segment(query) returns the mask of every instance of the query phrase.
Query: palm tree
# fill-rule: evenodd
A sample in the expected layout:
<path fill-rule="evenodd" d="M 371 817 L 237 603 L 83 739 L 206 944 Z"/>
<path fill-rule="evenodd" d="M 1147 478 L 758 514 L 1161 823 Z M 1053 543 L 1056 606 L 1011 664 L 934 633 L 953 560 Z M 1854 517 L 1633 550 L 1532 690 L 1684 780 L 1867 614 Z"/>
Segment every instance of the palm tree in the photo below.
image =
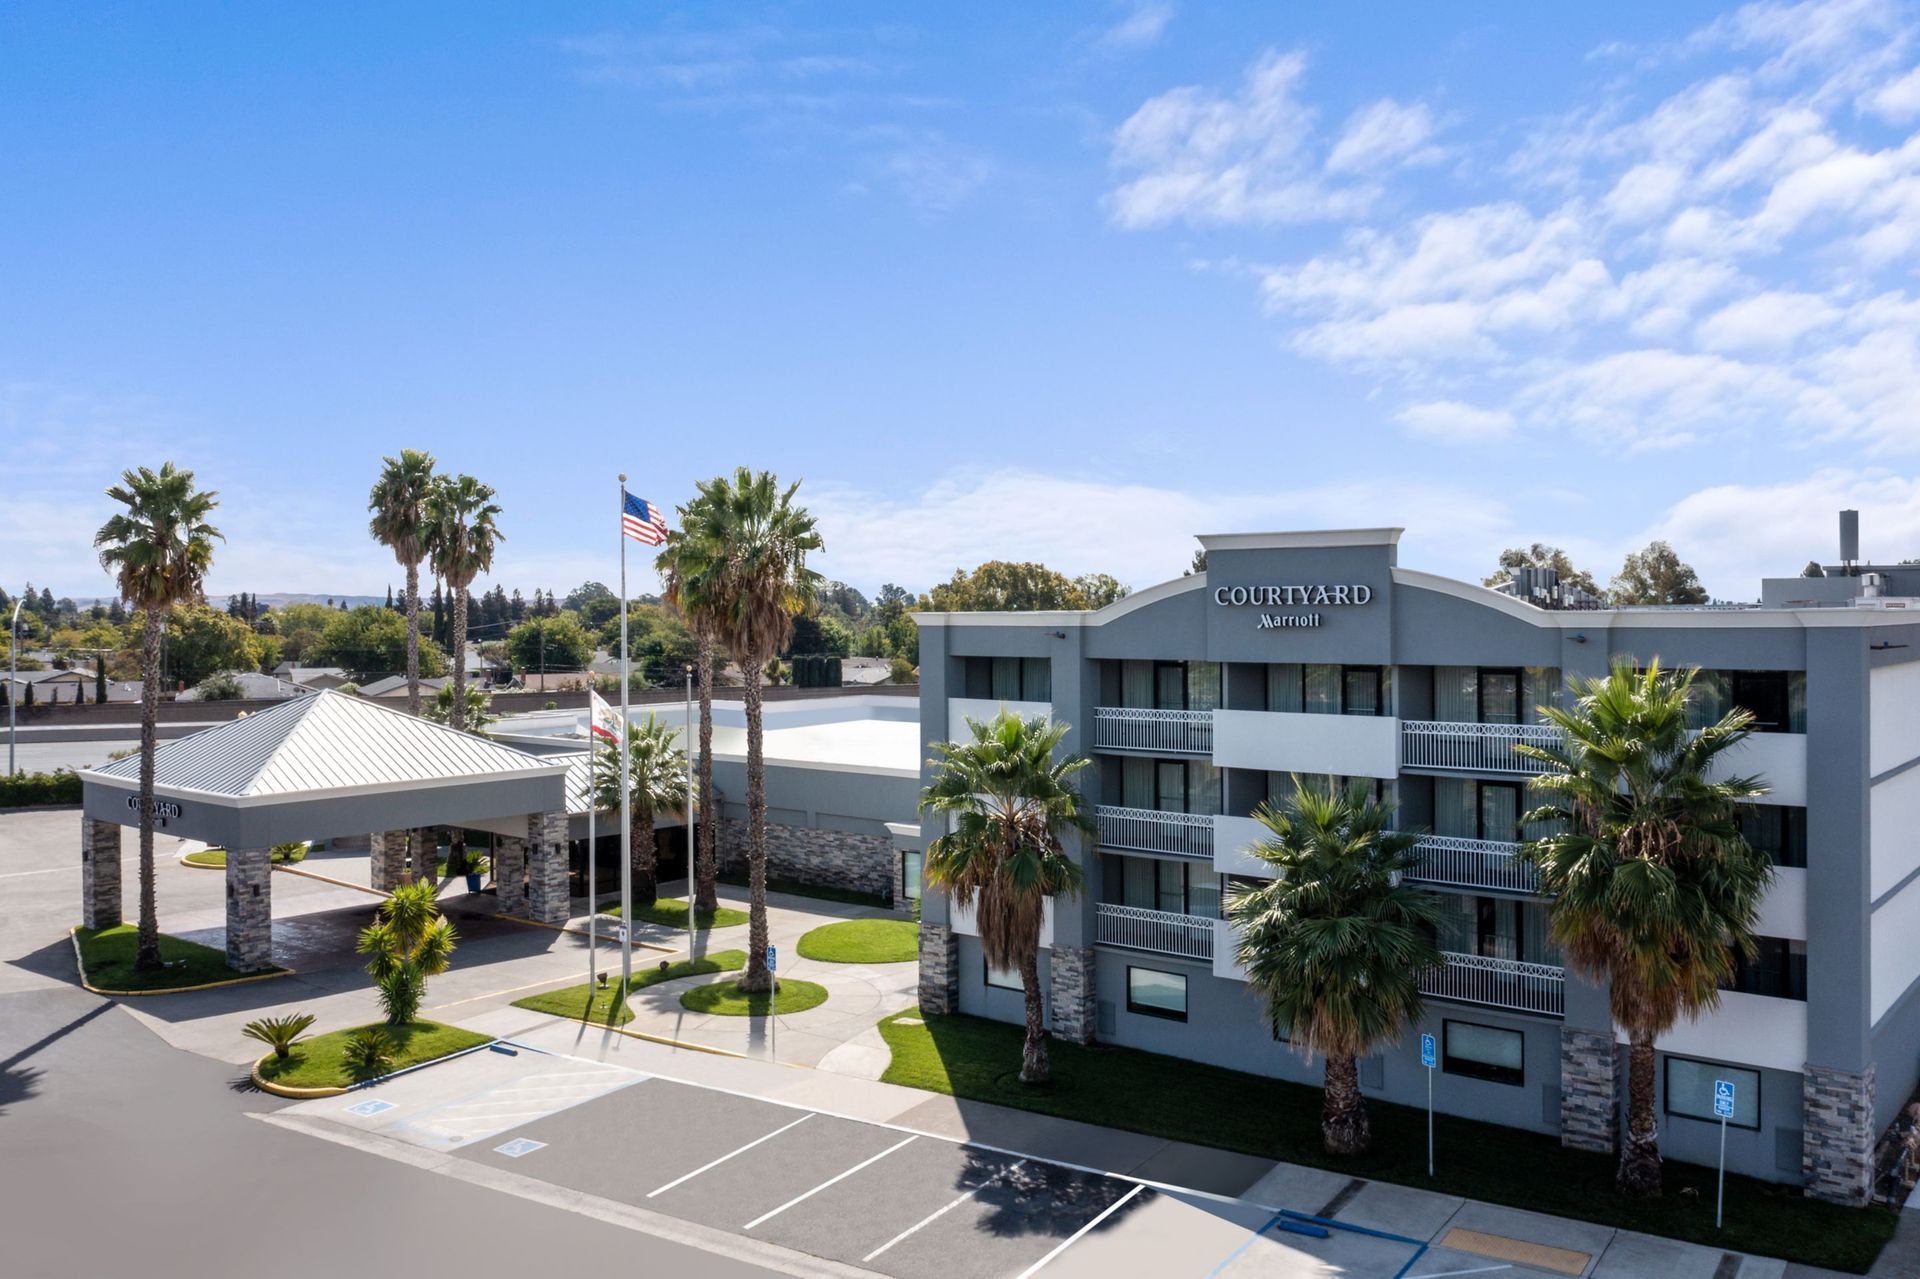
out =
<path fill-rule="evenodd" d="M 1753 733 L 1752 714 L 1738 709 L 1696 733 L 1689 730 L 1688 705 L 1696 671 L 1666 672 L 1655 659 L 1643 672 L 1620 660 L 1605 677 L 1573 680 L 1574 706 L 1542 708 L 1543 717 L 1564 735 L 1561 745 L 1514 747 L 1549 768 L 1530 783 L 1545 801 L 1524 820 L 1547 824 L 1551 833 L 1527 842 L 1522 853 L 1537 865 L 1553 938 L 1582 975 L 1609 986 L 1612 1020 L 1627 1033 L 1629 1049 L 1628 1123 L 1615 1181 L 1623 1193 L 1656 1197 L 1662 1182 L 1655 1110 L 1655 1043 L 1683 1015 L 1693 1019 L 1717 1006 L 1719 989 L 1734 976 L 1738 955 L 1753 955 L 1758 909 L 1773 876 L 1770 864 L 1743 839 L 1735 821 L 1741 807 L 1769 790 L 1760 777 L 1710 776 L 1718 759 Z"/>
<path fill-rule="evenodd" d="M 1055 759 L 1069 726 L 1037 717 L 1024 720 L 1004 710 L 988 724 L 967 720 L 971 741 L 933 744 L 933 779 L 921 796 L 921 811 L 951 819 L 951 829 L 928 844 L 923 867 L 927 881 L 946 890 L 953 904 L 973 911 L 986 962 L 997 969 L 1019 971 L 1025 998 L 1026 1032 L 1020 1076 L 1023 1083 L 1040 1084 L 1051 1079 L 1037 960 L 1046 901 L 1053 897 L 1078 895 L 1082 880 L 1081 868 L 1063 850 L 1063 836 L 1072 830 L 1090 835 L 1097 829 L 1071 778 L 1092 763 L 1084 755 Z"/>
<path fill-rule="evenodd" d="M 774 987 L 767 965 L 766 850 L 762 693 L 758 673 L 791 639 L 794 616 L 812 606 L 821 576 L 806 566 L 806 555 L 824 548 L 813 517 L 792 501 L 799 483 L 780 489 L 773 475 L 740 467 L 731 479 L 717 478 L 699 484 L 700 500 L 708 505 L 707 529 L 711 536 L 683 546 L 684 575 L 713 582 L 713 628 L 745 676 L 744 707 L 747 730 L 747 820 L 750 930 L 748 963 L 737 985 L 744 993 L 765 992 Z"/>
<path fill-rule="evenodd" d="M 698 913 L 717 910 L 717 851 L 711 751 L 713 726 L 712 705 L 718 577 L 715 571 L 724 559 L 716 550 L 712 508 L 702 495 L 679 507 L 679 527 L 671 531 L 656 563 L 663 577 L 665 602 L 681 612 L 696 640 L 696 677 L 699 701 L 697 810 L 699 823 L 695 866 L 689 869 L 694 882 L 694 908 Z"/>
<path fill-rule="evenodd" d="M 684 754 L 676 744 L 674 731 L 651 714 L 632 730 L 628 744 L 631 836 L 631 866 L 632 896 L 637 906 L 652 906 L 657 900 L 655 817 L 686 812 L 688 795 Z M 595 772 L 595 806 L 603 812 L 620 807 L 620 747 L 616 742 L 598 745 L 599 760 Z"/>
<path fill-rule="evenodd" d="M 447 971 L 457 938 L 453 925 L 440 914 L 431 881 L 399 885 L 379 906 L 377 920 L 361 932 L 355 949 L 369 958 L 367 970 L 374 979 L 388 1024 L 398 1027 L 413 1023 L 423 1001 L 427 979 Z"/>
<path fill-rule="evenodd" d="M 420 714 L 419 661 L 419 566 L 426 553 L 426 502 L 435 480 L 433 455 L 420 450 L 403 449 L 397 457 L 384 458 L 384 467 L 369 496 L 370 534 L 392 551 L 405 572 L 405 610 L 408 634 L 406 667 L 409 713 Z"/>
<path fill-rule="evenodd" d="M 453 596 L 453 686 L 449 724 L 457 730 L 463 729 L 466 699 L 465 650 L 469 586 L 479 575 L 490 570 L 497 544 L 504 539 L 495 522 L 502 509 L 492 501 L 496 491 L 465 474 L 434 479 L 427 498 L 428 526 L 427 549 L 437 574 L 444 580 Z"/>
<path fill-rule="evenodd" d="M 218 503 L 218 493 L 195 489 L 193 471 L 178 469 L 169 460 L 156 472 L 146 467 L 124 471 L 121 484 L 107 490 L 107 496 L 128 508 L 102 524 L 93 541 L 104 569 L 115 576 L 121 597 L 143 616 L 139 824 L 140 898 L 136 968 L 147 972 L 162 968 L 157 920 L 153 842 L 154 761 L 163 625 L 173 606 L 201 598 L 215 539 L 225 539 L 206 519 Z"/>
<path fill-rule="evenodd" d="M 1436 897 L 1400 877 L 1416 864 L 1418 834 L 1392 830 L 1393 806 L 1374 797 L 1365 781 L 1342 790 L 1295 777 L 1293 796 L 1278 810 L 1264 805 L 1255 813 L 1267 834 L 1247 851 L 1273 869 L 1275 879 L 1233 892 L 1226 913 L 1239 931 L 1236 958 L 1246 971 L 1249 986 L 1263 1001 L 1274 1032 L 1303 1054 L 1324 1056 L 1323 1145 L 1331 1155 L 1364 1153 L 1371 1136 L 1357 1073 L 1357 1059 L 1393 1039 L 1421 1014 L 1420 975 L 1441 961 L 1432 939 L 1440 918 Z"/>

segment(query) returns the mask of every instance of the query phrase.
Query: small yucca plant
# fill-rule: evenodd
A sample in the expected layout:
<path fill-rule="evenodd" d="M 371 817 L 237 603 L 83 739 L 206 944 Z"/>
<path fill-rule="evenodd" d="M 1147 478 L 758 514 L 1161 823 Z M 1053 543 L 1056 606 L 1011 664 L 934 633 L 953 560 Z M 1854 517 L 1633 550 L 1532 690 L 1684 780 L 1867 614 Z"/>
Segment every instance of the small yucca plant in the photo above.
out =
<path fill-rule="evenodd" d="M 393 1045 L 386 1033 L 378 1027 L 366 1027 L 349 1035 L 343 1055 L 344 1064 L 353 1078 L 357 1080 L 370 1079 L 388 1072 L 393 1065 Z"/>
<path fill-rule="evenodd" d="M 243 1034 L 269 1046 L 278 1060 L 286 1060 L 292 1047 L 303 1038 L 316 1019 L 312 1014 L 301 1013 L 280 1017 L 267 1017 L 250 1022 L 243 1027 Z"/>

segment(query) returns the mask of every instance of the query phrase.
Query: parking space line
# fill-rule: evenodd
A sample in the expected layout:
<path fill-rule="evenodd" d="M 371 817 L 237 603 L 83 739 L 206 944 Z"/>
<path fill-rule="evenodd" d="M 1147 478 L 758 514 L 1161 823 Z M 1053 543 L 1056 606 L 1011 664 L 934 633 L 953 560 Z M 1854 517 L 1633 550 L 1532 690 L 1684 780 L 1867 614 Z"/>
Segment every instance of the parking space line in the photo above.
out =
<path fill-rule="evenodd" d="M 777 1215 L 882 1159 L 916 1140 L 916 1136 L 909 1136 L 903 1140 L 823 1182 L 809 1190 L 747 1223 L 742 1229 L 751 1230 Z"/>
<path fill-rule="evenodd" d="M 971 1190 L 961 1195 L 892 1238 L 862 1258 L 862 1264 L 869 1262 L 953 1209 L 970 1200 L 989 1187 L 1014 1172 L 1028 1161 L 1023 1158 L 1004 1168 Z"/>
<path fill-rule="evenodd" d="M 809 1111 L 793 1121 L 746 1144 L 650 1192 L 646 1198 L 652 1198 L 672 1189 L 697 1176 L 785 1132 L 812 1117 L 815 1112 Z"/>
<path fill-rule="evenodd" d="M 1137 1183 L 1127 1193 L 1085 1224 L 1073 1234 L 1020 1274 L 1017 1279 L 1028 1279 L 1112 1215 L 1146 1188 L 1143 1183 Z"/>

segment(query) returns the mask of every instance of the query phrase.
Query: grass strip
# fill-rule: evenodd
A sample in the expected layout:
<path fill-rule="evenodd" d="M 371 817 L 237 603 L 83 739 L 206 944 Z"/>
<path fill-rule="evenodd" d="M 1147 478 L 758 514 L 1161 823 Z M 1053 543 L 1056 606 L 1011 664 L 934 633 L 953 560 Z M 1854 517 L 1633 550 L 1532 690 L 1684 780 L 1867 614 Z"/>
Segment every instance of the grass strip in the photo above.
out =
<path fill-rule="evenodd" d="M 135 968 L 138 939 L 138 926 L 126 922 L 111 928 L 95 930 L 81 928 L 76 931 L 86 982 L 100 989 L 119 991 L 161 991 L 231 980 L 244 975 L 229 968 L 224 951 L 164 934 L 158 939 L 165 968 L 143 972 Z"/>
<path fill-rule="evenodd" d="M 712 983 L 694 987 L 681 995 L 681 1004 L 693 1012 L 731 1016 L 766 1016 L 770 1008 L 780 1014 L 796 1013 L 818 1006 L 826 1001 L 828 993 L 824 987 L 814 983 L 784 978 L 779 983 L 777 1002 L 767 992 L 743 993 L 731 982 Z"/>
<path fill-rule="evenodd" d="M 185 863 L 200 867 L 224 868 L 227 863 L 226 849 L 209 848 L 184 855 L 182 859 Z M 296 864 L 303 861 L 310 847 L 303 844 L 292 847 L 290 852 L 283 854 L 278 846 L 270 850 L 270 865 Z"/>
<path fill-rule="evenodd" d="M 1018 1082 L 1023 1030 L 1017 1026 L 964 1015 L 926 1016 L 919 1026 L 902 1020 L 924 1016 L 913 1009 L 880 1021 L 879 1031 L 893 1053 L 884 1082 L 1179 1140 L 1601 1224 L 1863 1274 L 1894 1232 L 1898 1214 L 1879 1207 L 1849 1208 L 1807 1199 L 1798 1189 L 1731 1174 L 1726 1179 L 1725 1230 L 1714 1229 L 1715 1169 L 1666 1160 L 1664 1197 L 1649 1201 L 1624 1198 L 1612 1187 L 1616 1160 L 1610 1155 L 1564 1149 L 1555 1136 L 1436 1114 L 1437 1177 L 1426 1177 L 1426 1111 L 1369 1099 L 1372 1150 L 1351 1159 L 1327 1155 L 1320 1144 L 1321 1091 L 1317 1088 L 1126 1048 L 1050 1041 L 1053 1086 L 1033 1089 Z"/>
<path fill-rule="evenodd" d="M 671 928 L 685 929 L 687 921 L 687 902 L 683 899 L 660 899 L 648 906 L 636 906 L 634 917 L 641 922 Z M 706 930 L 744 925 L 750 921 L 746 911 L 721 906 L 710 912 L 696 912 L 696 930 Z M 602 908 L 600 914 L 621 918 L 621 907 L 617 904 Z"/>
<path fill-rule="evenodd" d="M 797 950 L 801 957 L 822 962 L 850 964 L 883 964 L 915 961 L 918 955 L 918 925 L 911 920 L 889 919 L 861 919 L 838 922 L 813 929 L 798 939 Z"/>
<path fill-rule="evenodd" d="M 585 983 L 516 1000 L 513 1007 L 610 1026 L 624 1025 L 633 1018 L 620 982 L 612 979 L 605 987 L 590 987 Z M 697 960 L 684 961 L 635 971 L 630 989 L 636 991 L 661 982 L 686 977 L 740 970 L 745 964 L 745 951 L 724 949 Z"/>
<path fill-rule="evenodd" d="M 259 1065 L 260 1076 L 269 1081 L 292 1088 L 347 1087 L 360 1081 L 347 1070 L 344 1055 L 349 1037 L 366 1027 L 355 1027 L 318 1035 L 294 1045 L 287 1060 L 268 1055 Z M 418 1021 L 397 1027 L 375 1022 L 370 1027 L 384 1031 L 393 1047 L 392 1063 L 382 1074 L 401 1070 L 491 1042 L 494 1037 L 431 1021 Z"/>

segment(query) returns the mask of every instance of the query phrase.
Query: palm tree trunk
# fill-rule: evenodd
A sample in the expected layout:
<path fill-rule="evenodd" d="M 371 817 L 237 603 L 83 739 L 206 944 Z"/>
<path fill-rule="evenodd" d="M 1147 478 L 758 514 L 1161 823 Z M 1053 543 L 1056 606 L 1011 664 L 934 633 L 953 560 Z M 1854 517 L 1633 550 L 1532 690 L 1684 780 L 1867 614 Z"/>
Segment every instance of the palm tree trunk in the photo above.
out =
<path fill-rule="evenodd" d="M 1039 1085 L 1051 1083 L 1049 1054 L 1043 1020 L 1044 1008 L 1037 970 L 1037 951 L 1029 950 L 1020 966 L 1025 1004 L 1025 1035 L 1020 1079 L 1023 1084 Z"/>
<path fill-rule="evenodd" d="M 143 684 L 141 706 L 141 737 L 139 839 L 139 909 L 136 958 L 136 971 L 155 971 L 163 968 L 157 923 L 154 847 L 155 752 L 157 747 L 157 711 L 161 673 L 162 613 L 156 608 L 146 608 L 142 641 Z"/>
<path fill-rule="evenodd" d="M 711 912 L 717 909 L 717 873 L 716 818 L 713 808 L 713 793 L 711 751 L 713 725 L 711 687 L 714 669 L 714 643 L 710 629 L 703 626 L 698 631 L 697 665 L 699 686 L 698 791 L 699 822 L 695 874 L 696 883 L 695 908 L 697 912 Z"/>
<path fill-rule="evenodd" d="M 747 993 L 772 991 L 773 979 L 767 968 L 765 952 L 769 942 L 766 894 L 766 847 L 761 672 L 766 660 L 756 654 L 753 660 L 743 664 L 745 677 L 744 706 L 747 731 L 747 821 L 750 933 L 747 967 L 737 987 Z"/>
<path fill-rule="evenodd" d="M 1621 1192 L 1638 1197 L 1658 1197 L 1662 1191 L 1662 1176 L 1655 1111 L 1655 1049 L 1652 1036 L 1640 1031 L 1630 1034 L 1627 1131 L 1616 1176 L 1616 1185 Z"/>
<path fill-rule="evenodd" d="M 631 892 L 636 907 L 652 907 L 658 900 L 656 847 L 653 815 L 648 805 L 633 805 L 631 816 Z"/>
<path fill-rule="evenodd" d="M 464 731 L 465 693 L 465 656 L 464 652 L 467 624 L 467 588 L 463 585 L 456 588 L 453 617 L 453 649 L 454 691 L 449 720 L 451 727 L 458 731 Z"/>
<path fill-rule="evenodd" d="M 408 707 L 409 713 L 418 716 L 420 712 L 419 667 L 419 571 L 417 562 L 409 562 L 406 567 L 406 598 Z"/>
<path fill-rule="evenodd" d="M 1324 1148 L 1328 1153 L 1338 1155 L 1356 1155 L 1365 1152 L 1370 1142 L 1370 1128 L 1364 1099 L 1359 1089 L 1356 1058 L 1351 1055 L 1328 1055 L 1325 1062 L 1322 1128 Z"/>

